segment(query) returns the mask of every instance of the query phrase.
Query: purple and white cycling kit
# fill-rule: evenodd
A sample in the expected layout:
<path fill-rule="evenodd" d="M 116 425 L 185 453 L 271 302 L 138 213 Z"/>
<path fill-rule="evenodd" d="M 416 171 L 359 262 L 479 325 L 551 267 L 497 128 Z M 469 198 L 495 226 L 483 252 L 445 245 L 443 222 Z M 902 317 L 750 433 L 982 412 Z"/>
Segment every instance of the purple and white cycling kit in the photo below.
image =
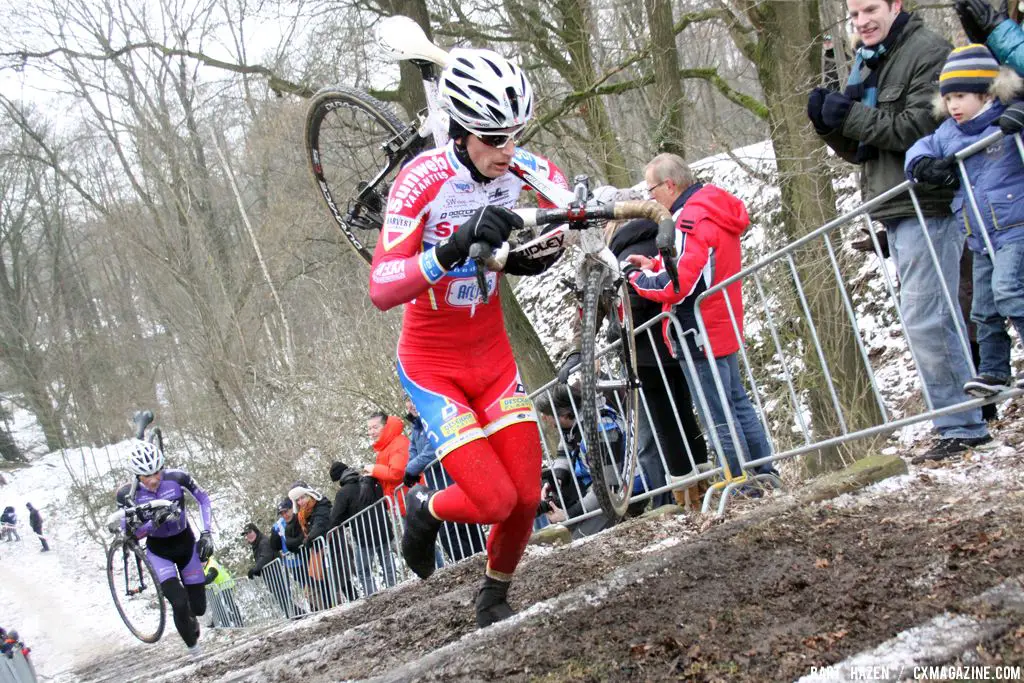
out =
<path fill-rule="evenodd" d="M 179 514 L 160 525 L 155 525 L 152 519 L 153 511 L 139 513 L 144 523 L 134 531 L 135 538 L 147 538 L 147 555 L 161 583 L 177 577 L 179 570 L 184 584 L 203 584 L 204 574 L 195 546 L 195 539 L 184 513 L 184 489 L 188 490 L 199 505 L 203 529 L 208 532 L 211 527 L 211 508 L 209 496 L 186 472 L 178 470 L 163 470 L 160 483 L 155 491 L 150 491 L 140 484 L 134 486 L 134 500 L 131 499 L 133 484 L 126 484 L 119 489 L 116 496 L 118 506 L 124 508 L 147 503 L 158 499 L 171 501 Z"/>

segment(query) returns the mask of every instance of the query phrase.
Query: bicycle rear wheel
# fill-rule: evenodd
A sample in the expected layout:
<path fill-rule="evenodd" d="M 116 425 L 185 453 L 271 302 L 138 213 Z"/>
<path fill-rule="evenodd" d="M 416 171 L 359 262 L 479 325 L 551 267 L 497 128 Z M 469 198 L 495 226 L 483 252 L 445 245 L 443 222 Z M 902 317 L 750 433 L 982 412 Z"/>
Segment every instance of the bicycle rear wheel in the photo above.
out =
<path fill-rule="evenodd" d="M 162 635 L 166 622 L 166 601 L 154 570 L 141 547 L 131 539 L 118 539 L 109 547 L 107 555 L 107 572 L 108 584 L 115 606 L 123 621 L 134 636 L 146 643 L 156 643 Z"/>
<path fill-rule="evenodd" d="M 305 123 L 305 141 L 308 161 L 319 191 L 329 211 L 354 251 L 369 264 L 372 259 L 383 221 L 388 191 L 402 164 L 421 150 L 424 145 L 416 130 L 402 123 L 388 106 L 363 91 L 343 87 L 321 89 L 311 100 Z"/>
<path fill-rule="evenodd" d="M 637 462 L 638 390 L 635 341 L 632 316 L 626 282 L 617 276 L 617 283 L 608 282 L 611 276 L 604 265 L 590 262 L 584 281 L 581 357 L 580 365 L 582 404 L 579 408 L 581 427 L 594 489 L 602 510 L 614 524 L 625 514 L 632 494 Z M 607 430 L 602 429 L 602 420 L 608 418 L 600 412 L 603 405 L 611 406 L 623 422 L 624 445 L 616 446 L 609 439 Z M 603 317 L 607 317 L 610 325 L 618 328 L 619 343 L 614 349 L 597 351 L 597 339 Z"/>

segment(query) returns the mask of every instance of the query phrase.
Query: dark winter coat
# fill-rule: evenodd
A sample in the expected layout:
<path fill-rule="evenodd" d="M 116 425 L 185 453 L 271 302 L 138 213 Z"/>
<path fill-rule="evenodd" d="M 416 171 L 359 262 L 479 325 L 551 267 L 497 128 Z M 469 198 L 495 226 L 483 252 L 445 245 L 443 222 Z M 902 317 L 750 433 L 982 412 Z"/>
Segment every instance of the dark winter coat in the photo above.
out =
<path fill-rule="evenodd" d="M 640 255 L 652 258 L 659 256 L 656 241 L 658 224 L 648 219 L 636 219 L 622 225 L 614 232 L 609 247 L 621 263 L 630 255 Z M 651 329 L 652 334 L 640 333 L 636 339 L 637 365 L 644 367 L 657 367 L 657 355 L 661 357 L 662 365 L 671 366 L 675 365 L 671 353 L 658 329 Z M 638 327 L 661 313 L 661 304 L 641 297 L 630 288 L 630 302 L 634 327 Z M 652 338 L 654 346 L 650 343 Z"/>
<path fill-rule="evenodd" d="M 332 529 L 341 525 L 361 510 L 360 499 L 360 473 L 352 467 L 345 470 L 338 482 L 340 488 L 336 493 L 330 516 L 329 525 Z"/>
<path fill-rule="evenodd" d="M 859 143 L 865 143 L 878 149 L 878 157 L 863 162 L 861 174 L 862 199 L 868 201 L 905 181 L 903 167 L 906 152 L 914 142 L 935 130 L 938 125 L 932 115 L 932 98 L 937 88 L 938 78 L 952 46 L 942 37 L 926 27 L 920 16 L 912 15 L 881 64 L 877 86 L 878 97 L 877 108 L 855 102 L 841 128 L 820 136 L 843 159 L 855 164 Z M 950 216 L 951 190 L 918 188 L 917 193 L 924 216 Z M 916 215 L 910 195 L 904 193 L 871 212 L 871 217 L 877 220 L 904 218 Z"/>
<path fill-rule="evenodd" d="M 29 523 L 32 530 L 35 534 L 42 535 L 43 531 L 43 524 L 41 516 L 37 509 L 30 507 Z"/>
<path fill-rule="evenodd" d="M 274 549 L 271 539 L 265 536 L 257 529 L 255 541 L 251 545 L 255 565 L 250 572 L 254 575 L 260 575 L 263 568 L 275 559 L 277 554 Z"/>
<path fill-rule="evenodd" d="M 17 524 L 17 517 L 15 511 L 12 509 L 5 509 L 0 518 L 0 522 L 8 524 Z"/>
<path fill-rule="evenodd" d="M 283 542 L 289 552 L 296 552 L 301 548 L 304 538 L 302 529 L 299 523 L 298 515 L 294 515 L 290 521 L 285 524 L 284 531 Z"/>
<path fill-rule="evenodd" d="M 331 504 L 326 498 L 322 497 L 310 503 L 306 511 L 301 508 L 295 517 L 300 520 L 300 527 L 304 535 L 303 546 L 307 548 L 311 547 L 316 539 L 324 535 L 330 530 Z"/>

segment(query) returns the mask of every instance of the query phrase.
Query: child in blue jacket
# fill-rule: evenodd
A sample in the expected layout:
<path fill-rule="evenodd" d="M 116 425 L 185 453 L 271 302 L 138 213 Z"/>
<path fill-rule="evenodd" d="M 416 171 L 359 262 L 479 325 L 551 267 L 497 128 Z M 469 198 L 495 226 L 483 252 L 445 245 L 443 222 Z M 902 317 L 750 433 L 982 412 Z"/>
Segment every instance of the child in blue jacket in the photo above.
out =
<path fill-rule="evenodd" d="M 956 161 L 952 155 L 999 130 L 998 121 L 1013 97 L 1024 95 L 1024 80 L 1010 69 L 1002 69 L 986 46 L 973 44 L 953 50 L 940 74 L 940 92 L 936 104 L 937 113 L 950 115 L 934 133 L 921 139 L 908 150 L 904 167 L 908 178 L 919 182 L 957 188 L 951 207 L 967 236 L 967 246 L 974 252 L 971 320 L 976 323 L 981 360 L 977 375 L 963 386 L 966 393 L 983 398 L 1011 388 L 1010 365 L 1011 342 L 1006 330 L 1007 318 L 1024 340 L 1024 164 L 1013 137 L 1007 137 L 964 160 L 964 167 L 978 206 L 974 206 L 961 185 Z M 986 233 L 995 253 L 989 254 L 982 232 Z M 1024 389 L 1024 377 L 1017 380 L 1017 386 Z"/>

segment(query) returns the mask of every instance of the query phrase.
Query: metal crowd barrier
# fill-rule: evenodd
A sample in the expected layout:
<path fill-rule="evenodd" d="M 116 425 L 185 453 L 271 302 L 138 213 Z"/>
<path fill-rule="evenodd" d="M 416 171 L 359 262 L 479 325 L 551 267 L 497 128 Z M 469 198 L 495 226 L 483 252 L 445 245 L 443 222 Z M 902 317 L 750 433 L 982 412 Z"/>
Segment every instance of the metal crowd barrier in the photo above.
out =
<path fill-rule="evenodd" d="M 35 683 L 37 679 L 36 673 L 33 665 L 30 659 L 22 654 L 19 647 L 9 657 L 5 655 L 0 655 L 0 683 Z"/>
<path fill-rule="evenodd" d="M 737 282 L 744 287 L 748 337 L 744 340 L 736 312 L 725 297 L 732 333 L 740 341 L 737 359 L 741 377 L 769 443 L 770 455 L 752 460 L 745 451 L 740 426 L 730 411 L 724 411 L 725 423 L 710 424 L 710 401 L 728 404 L 728 391 L 706 345 L 700 346 L 703 356 L 695 358 L 687 343 L 680 346 L 682 358 L 667 365 L 656 353 L 657 373 L 650 372 L 640 388 L 641 433 L 639 460 L 640 491 L 632 497 L 637 504 L 667 502 L 670 492 L 708 484 L 701 511 L 709 512 L 715 496 L 720 496 L 716 513 L 722 514 L 733 490 L 754 482 L 781 485 L 771 463 L 798 456 L 845 447 L 854 440 L 891 433 L 907 426 L 1023 394 L 1017 388 L 988 399 L 975 399 L 963 394 L 945 405 L 937 404 L 921 371 L 921 351 L 908 335 L 896 283 L 872 228 L 871 212 L 895 198 L 907 195 L 914 205 L 917 225 L 933 274 L 943 272 L 913 183 L 907 181 L 818 228 L 703 293 L 697 300 L 697 330 L 684 330 L 677 316 L 665 312 L 634 330 L 652 343 L 666 320 L 679 339 L 707 337 L 707 326 L 699 310 L 702 303 Z M 398 511 L 406 487 L 399 486 L 393 499 L 383 499 L 318 540 L 308 549 L 273 560 L 255 582 L 239 581 L 235 595 L 246 624 L 277 618 L 293 618 L 367 596 L 410 577 L 397 545 L 405 523 Z M 837 230 L 861 222 L 867 227 L 880 265 L 884 305 L 873 317 L 890 318 L 887 324 L 866 325 L 856 305 L 873 292 L 864 285 L 863 262 L 837 246 Z M 487 527 L 446 523 L 438 537 L 437 565 L 456 563 L 485 550 Z M 596 500 L 573 475 L 567 491 L 554 480 L 552 495 L 564 512 L 572 501 L 582 501 L 580 513 L 560 523 L 580 534 L 593 533 L 606 525 Z M 955 347 L 974 375 L 974 365 L 954 283 L 959 282 L 959 272 L 936 278 L 940 286 L 937 292 L 956 337 Z M 894 386 L 883 364 L 885 348 L 905 349 L 913 361 L 923 404 L 919 409 L 903 400 L 906 387 Z M 544 453 L 543 470 L 573 469 L 572 456 L 556 423 L 537 422 Z M 998 132 L 956 155 L 974 220 L 982 226 L 981 213 L 962 160 L 1002 140 Z M 686 438 L 682 415 L 693 410 L 700 419 L 707 453 Z M 695 378 L 700 361 L 708 362 L 713 383 L 687 382 L 689 401 L 678 392 L 681 371 Z M 451 483 L 437 460 L 423 474 L 429 487 L 441 490 Z M 659 424 L 654 411 L 668 400 L 674 425 Z M 530 394 L 533 399 L 550 394 L 557 383 L 555 379 Z M 732 472 L 724 450 L 731 444 L 740 471 Z M 670 428 L 682 437 L 682 452 L 664 436 Z M 615 395 L 606 404 L 621 415 L 622 405 Z M 616 348 L 617 342 L 597 353 L 601 362 Z M 982 230 L 989 256 L 995 253 L 989 236 Z M 1024 161 L 1024 146 L 1019 135 L 1013 140 Z M 838 352 L 845 365 L 831 366 Z M 899 327 L 898 339 L 891 336 L 892 325 Z"/>

